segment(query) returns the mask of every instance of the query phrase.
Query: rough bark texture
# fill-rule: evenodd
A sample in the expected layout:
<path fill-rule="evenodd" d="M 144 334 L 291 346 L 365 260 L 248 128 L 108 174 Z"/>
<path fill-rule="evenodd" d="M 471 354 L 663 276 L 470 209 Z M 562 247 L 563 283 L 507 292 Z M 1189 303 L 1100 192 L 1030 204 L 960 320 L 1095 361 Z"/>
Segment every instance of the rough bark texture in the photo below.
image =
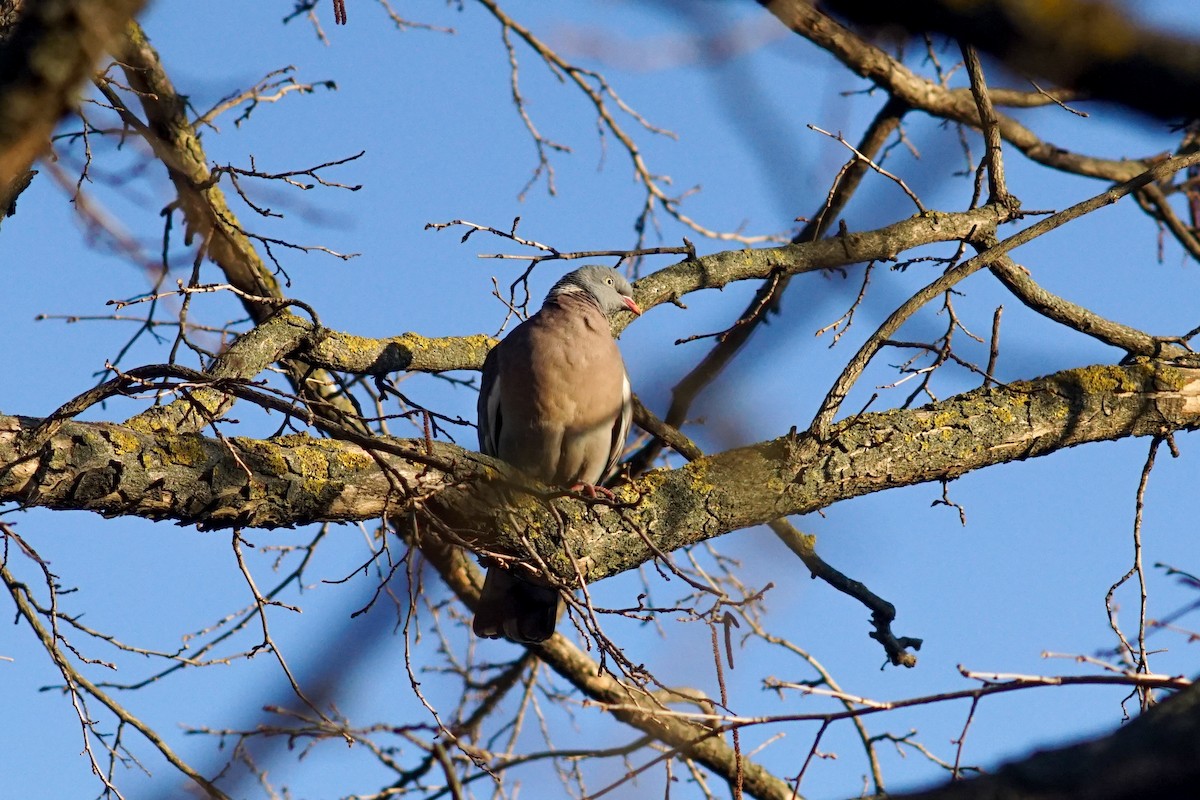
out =
<path fill-rule="evenodd" d="M 391 501 L 395 510 L 401 510 L 406 497 L 395 497 L 377 460 L 356 444 L 296 435 L 265 441 L 237 437 L 221 440 L 190 433 L 147 432 L 138 425 L 64 422 L 35 458 L 21 461 L 18 452 L 22 435 L 32 435 L 42 420 L 0 416 L 0 500 L 56 509 L 86 509 L 108 516 L 132 515 L 154 520 L 171 520 L 204 528 L 253 527 L 273 528 L 315 521 L 350 521 L 379 517 Z M 405 459 L 388 459 L 395 478 L 407 485 L 409 498 L 421 497 L 425 485 L 445 486 L 445 476 Z"/>
<path fill-rule="evenodd" d="M 23 10 L 24 5 L 23 0 L 0 0 L 0 44 L 8 40 L 12 35 L 18 20 Z"/>
<path fill-rule="evenodd" d="M 389 511 L 420 507 L 490 549 L 522 554 L 531 547 L 560 579 L 573 583 L 576 565 L 590 581 L 628 570 L 655 557 L 648 540 L 663 552 L 787 515 L 810 513 L 841 500 L 889 488 L 956 477 L 982 467 L 1051 453 L 1077 444 L 1200 428 L 1200 369 L 1145 361 L 1125 366 L 1098 366 L 1066 371 L 1035 380 L 971 392 L 919 409 L 860 415 L 835 425 L 828 442 L 794 434 L 697 460 L 677 469 L 651 472 L 619 490 L 617 508 L 565 498 L 547 502 L 539 491 L 521 494 L 499 508 L 487 486 L 497 481 L 520 484 L 521 480 L 487 458 L 449 445 L 325 440 L 298 435 L 263 441 L 236 437 L 225 440 L 161 432 L 143 426 L 55 421 L 41 432 L 44 444 L 23 462 L 22 447 L 42 421 L 0 416 L 0 500 L 58 509 L 79 509 L 218 527 L 274 527 L 315 522 L 371 519 Z M 524 530 L 524 539 L 507 531 Z"/>

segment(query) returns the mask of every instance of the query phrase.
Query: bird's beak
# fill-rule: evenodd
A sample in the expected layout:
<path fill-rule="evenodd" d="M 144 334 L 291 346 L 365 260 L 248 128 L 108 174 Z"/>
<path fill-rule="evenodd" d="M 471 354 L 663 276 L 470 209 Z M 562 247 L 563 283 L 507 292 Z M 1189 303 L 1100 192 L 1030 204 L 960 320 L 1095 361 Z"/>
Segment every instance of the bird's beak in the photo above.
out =
<path fill-rule="evenodd" d="M 636 315 L 640 315 L 644 312 L 632 298 L 626 297 L 622 297 L 624 305 Z"/>

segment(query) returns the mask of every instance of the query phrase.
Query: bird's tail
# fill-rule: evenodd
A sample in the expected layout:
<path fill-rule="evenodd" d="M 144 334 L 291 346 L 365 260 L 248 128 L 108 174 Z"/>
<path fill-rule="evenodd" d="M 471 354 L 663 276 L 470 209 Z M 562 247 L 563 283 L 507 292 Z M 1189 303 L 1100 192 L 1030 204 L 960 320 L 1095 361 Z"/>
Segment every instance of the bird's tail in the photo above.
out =
<path fill-rule="evenodd" d="M 497 567 L 488 568 L 473 623 L 474 634 L 487 638 L 505 638 L 516 643 L 533 644 L 543 642 L 553 634 L 559 610 L 559 594 L 555 588 L 533 583 Z"/>

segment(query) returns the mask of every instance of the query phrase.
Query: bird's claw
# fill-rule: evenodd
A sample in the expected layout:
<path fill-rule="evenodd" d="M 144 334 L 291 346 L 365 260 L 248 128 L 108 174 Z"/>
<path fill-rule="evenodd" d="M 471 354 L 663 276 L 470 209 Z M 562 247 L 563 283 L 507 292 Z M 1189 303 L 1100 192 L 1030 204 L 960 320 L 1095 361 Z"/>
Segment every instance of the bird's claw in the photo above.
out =
<path fill-rule="evenodd" d="M 589 483 L 579 482 L 570 487 L 572 492 L 581 493 L 593 500 L 602 495 L 608 500 L 615 501 L 616 497 L 615 493 L 606 487 Z"/>

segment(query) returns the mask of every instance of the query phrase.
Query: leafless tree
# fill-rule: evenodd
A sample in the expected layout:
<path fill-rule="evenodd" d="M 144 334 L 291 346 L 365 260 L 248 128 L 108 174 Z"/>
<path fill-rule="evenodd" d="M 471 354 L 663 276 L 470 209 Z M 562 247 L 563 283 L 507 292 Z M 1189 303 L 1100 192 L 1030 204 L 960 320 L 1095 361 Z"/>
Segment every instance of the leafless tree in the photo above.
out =
<path fill-rule="evenodd" d="M 43 417 L 0 415 L 0 576 L 15 604 L 16 619 L 40 641 L 60 674 L 64 701 L 74 704 L 101 795 L 121 797 L 120 766 L 154 750 L 210 798 L 252 790 L 238 781 L 250 774 L 264 797 L 284 796 L 255 758 L 264 739 L 304 746 L 353 743 L 391 774 L 367 797 L 508 795 L 513 775 L 549 763 L 571 793 L 595 798 L 652 770 L 689 779 L 696 796 L 798 797 L 827 729 L 846 725 L 859 737 L 867 779 L 862 795 L 887 791 L 877 752 L 886 746 L 922 753 L 945 767 L 948 783 L 921 796 L 1182 797 L 1200 781 L 1200 697 L 1189 679 L 1152 671 L 1140 539 L 1144 491 L 1159 451 L 1178 455 L 1177 435 L 1200 427 L 1200 365 L 1191 345 L 1200 328 L 1157 334 L 1104 316 L 1042 287 L 1015 258 L 1017 248 L 1115 202 L 1136 202 L 1155 233 L 1199 261 L 1196 176 L 1200 43 L 1144 31 L 1117 7 L 1083 1 L 1043 4 L 1055 19 L 1025 18 L 1037 4 L 762 2 L 764 17 L 833 57 L 872 92 L 877 116 L 863 130 L 847 135 L 812 127 L 845 155 L 801 226 L 765 236 L 705 222 L 644 157 L 640 138 L 662 133 L 600 72 L 581 66 L 494 0 L 473 0 L 496 21 L 511 69 L 512 101 L 537 157 L 530 185 L 555 189 L 555 158 L 562 147 L 543 133 L 521 89 L 521 69 L 544 68 L 582 96 L 643 191 L 633 239 L 603 251 L 578 252 L 527 237 L 513 221 L 434 221 L 431 226 L 498 243 L 495 255 L 529 266 L 588 258 L 627 265 L 646 310 L 745 281 L 756 287 L 746 306 L 728 311 L 728 327 L 694 334 L 708 348 L 662 410 L 637 408 L 640 431 L 611 501 L 532 484 L 503 464 L 448 440 L 458 414 L 420 404 L 390 380 L 399 374 L 445 375 L 456 382 L 479 368 L 495 339 L 404 334 L 378 340 L 321 324 L 321 306 L 288 298 L 284 254 L 316 250 L 339 260 L 351 254 L 267 234 L 272 213 L 247 186 L 354 188 L 338 180 L 338 168 L 358 156 L 277 172 L 214 164 L 198 134 L 224 115 L 246 119 L 258 104 L 313 91 L 289 70 L 274 73 L 206 110 L 193 108 L 134 19 L 142 4 L 131 0 L 0 2 L 0 207 L 21 226 L 20 193 L 44 170 L 67 186 L 101 177 L 120 145 L 135 140 L 145 162 L 164 168 L 175 198 L 163 215 L 166 240 L 181 219 L 191 258 L 187 268 L 156 258 L 106 222 L 107 216 L 81 187 L 73 197 L 87 225 L 147 272 L 153 289 L 142 297 L 116 302 L 112 319 L 138 320 L 138 337 L 168 332 L 164 363 L 128 366 L 117 353 L 96 386 Z M 790 519 L 839 502 L 1096 443 L 1143 436 L 1149 444 L 1136 502 L 1132 579 L 1143 586 L 1137 627 L 1112 629 L 1120 645 L 1088 675 L 997 675 L 963 669 L 972 688 L 884 703 L 850 693 L 801 645 L 773 631 L 769 586 L 751 585 L 719 547 L 725 533 L 765 524 L 803 565 L 802 570 L 863 605 L 885 660 L 896 669 L 917 667 L 921 639 L 895 630 L 895 606 L 823 559 Z M 27 507 L 165 520 L 227 536 L 253 602 L 194 635 L 192 647 L 165 653 L 95 630 L 62 603 L 59 577 L 14 520 Z M 298 605 L 309 562 L 332 526 L 358 525 L 367 534 L 372 554 L 356 572 L 373 577 L 376 600 L 394 603 L 407 650 L 439 658 L 437 679 L 457 687 L 459 701 L 434 700 L 411 657 L 401 668 L 425 713 L 419 720 L 364 722 L 345 718 L 316 686 L 303 686 L 271 634 L 276 613 Z M 780 310 L 787 286 L 807 273 L 852 274 L 862 281 L 846 313 L 822 332 L 839 340 L 850 326 L 873 329 L 828 380 L 829 392 L 809 421 L 774 438 L 706 454 L 684 431 L 697 397 L 715 384 L 755 331 Z M 985 698 L 1049 685 L 1123 685 L 1143 712 L 1117 733 L 961 781 L 970 770 L 959 762 L 975 707 Z M 270 704 L 259 725 L 195 729 L 228 745 L 228 765 L 205 774 L 138 715 L 129 690 L 185 669 L 222 666 L 262 653 L 274 659 L 294 691 L 287 703 Z M 463 634 L 481 585 L 478 557 L 523 567 L 558 585 L 568 606 L 568 623 L 506 664 L 487 663 Z M 1002 382 L 999 307 L 977 337 L 955 311 L 957 290 L 990 275 L 1018 303 L 1061 327 L 1064 336 L 1084 335 L 1111 347 L 1111 361 Z M 1087 98 L 1113 103 L 1096 113 L 1116 113 L 1115 104 L 1180 122 L 1177 151 L 1116 160 L 1049 142 L 1016 109 L 1043 109 L 1068 115 Z M 930 208 L 886 159 L 917 114 L 945 122 L 945 136 L 961 146 L 965 202 Z M 681 686 L 628 653 L 620 625 L 682 619 L 710 639 L 720 693 Z M 762 675 L 765 687 L 831 704 L 803 713 L 742 716 L 731 712 L 724 682 L 747 641 L 802 661 L 812 680 L 788 681 Z M 911 736 L 871 735 L 868 725 L 898 707 L 970 699 L 965 731 L 947 759 Z M 1095 188 L 1061 211 L 1026 211 L 1004 167 L 1013 156 Z M 910 214 L 866 231 L 838 223 L 866 177 L 895 183 Z M 604 711 L 624 743 L 575 749 L 554 746 L 547 709 Z M 364 25 L 430 26 L 401 17 L 385 0 L 371 7 L 298 0 L 290 18 Z M 742 740 L 805 720 L 820 728 L 781 774 L 765 768 Z M 260 585 L 246 557 L 255 530 L 314 525 L 306 542 L 282 547 L 273 585 Z M 880 314 L 867 300 L 886 272 L 922 266 L 930 280 Z M 112 687 L 97 677 L 99 647 L 157 665 L 148 681 Z M 602 579 L 642 568 L 647 591 L 623 608 L 601 608 L 588 589 Z M 853 389 L 887 356 L 905 359 L 864 408 L 846 406 Z M 903 325 L 929 309 L 940 309 L 944 328 L 928 342 L 899 338 Z M 279 426 L 278 436 L 238 437 L 228 414 L 260 412 Z M 133 398 L 138 410 L 126 418 L 76 419 L 117 398 Z M 990 85 L 977 49 L 1028 78 Z M 233 297 L 247 321 L 212 323 L 206 303 Z M 528 302 L 528 270 L 498 293 L 519 314 Z M 655 246 L 656 224 L 686 231 L 678 243 Z M 403 438 L 388 429 L 399 417 L 417 423 L 424 435 Z M 530 749 L 521 730 L 542 727 L 546 746 Z M 1129 48 L 1114 56 L 1111 31 L 1117 26 Z"/>

